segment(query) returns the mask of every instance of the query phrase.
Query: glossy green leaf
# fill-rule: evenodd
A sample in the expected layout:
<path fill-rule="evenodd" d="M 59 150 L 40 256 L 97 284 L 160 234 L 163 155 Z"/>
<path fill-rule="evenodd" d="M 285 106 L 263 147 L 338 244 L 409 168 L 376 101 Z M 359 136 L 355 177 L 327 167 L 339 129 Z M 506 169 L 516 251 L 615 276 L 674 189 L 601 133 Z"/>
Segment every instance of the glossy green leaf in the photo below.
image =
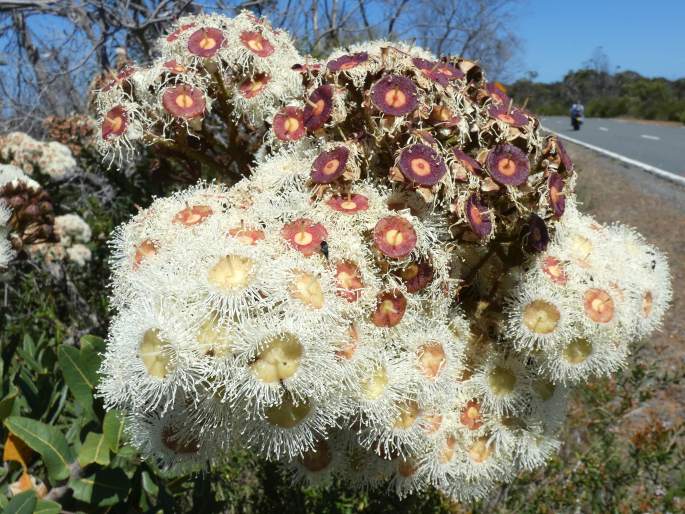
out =
<path fill-rule="evenodd" d="M 116 468 L 114 469 L 102 469 L 87 477 L 69 480 L 69 485 L 73 491 L 73 495 L 76 499 L 94 506 L 109 506 L 124 502 L 129 494 L 130 488 L 130 482 L 123 470 Z"/>
<path fill-rule="evenodd" d="M 36 504 L 33 514 L 59 514 L 62 510 L 61 505 L 56 502 L 48 500 L 39 499 Z"/>
<path fill-rule="evenodd" d="M 3 511 L 3 514 L 33 514 L 37 501 L 36 493 L 32 490 L 18 494 L 12 498 L 12 499 Z"/>
<path fill-rule="evenodd" d="M 87 434 L 86 438 L 79 452 L 78 457 L 79 464 L 83 467 L 87 466 L 88 464 L 95 463 L 105 466 L 109 464 L 110 460 L 110 449 L 103 434 L 95 433 L 92 432 Z"/>
<path fill-rule="evenodd" d="M 104 437 L 110 450 L 115 453 L 119 450 L 123 433 L 124 425 L 123 420 L 123 416 L 120 411 L 114 410 L 110 410 L 105 416 L 103 423 L 103 427 Z"/>
<path fill-rule="evenodd" d="M 97 370 L 100 364 L 100 357 L 96 354 L 92 352 L 88 352 L 84 353 L 73 347 L 67 346 L 60 346 L 58 353 L 58 358 L 65 380 L 77 402 L 85 409 L 89 412 L 92 412 L 93 390 L 97 383 Z"/>
<path fill-rule="evenodd" d="M 51 480 L 63 480 L 69 476 L 69 466 L 74 460 L 73 452 L 60 430 L 53 426 L 28 418 L 16 416 L 10 416 L 4 421 L 7 428 L 33 450 L 40 454 L 50 476 Z"/>

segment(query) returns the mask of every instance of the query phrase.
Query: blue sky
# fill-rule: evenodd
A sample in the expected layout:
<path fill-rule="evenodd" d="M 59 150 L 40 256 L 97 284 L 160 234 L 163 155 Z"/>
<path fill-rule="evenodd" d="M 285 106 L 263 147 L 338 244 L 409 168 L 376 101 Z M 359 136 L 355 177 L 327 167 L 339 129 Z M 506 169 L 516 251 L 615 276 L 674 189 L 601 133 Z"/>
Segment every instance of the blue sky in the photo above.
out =
<path fill-rule="evenodd" d="M 523 43 L 520 59 L 523 72 L 530 70 L 538 72 L 538 80 L 543 82 L 560 81 L 568 70 L 578 68 L 591 57 L 596 47 L 602 46 L 610 61 L 612 71 L 629 69 L 649 77 L 660 76 L 672 79 L 685 77 L 685 0 L 584 0 L 574 1 L 524 0 L 515 23 Z"/>

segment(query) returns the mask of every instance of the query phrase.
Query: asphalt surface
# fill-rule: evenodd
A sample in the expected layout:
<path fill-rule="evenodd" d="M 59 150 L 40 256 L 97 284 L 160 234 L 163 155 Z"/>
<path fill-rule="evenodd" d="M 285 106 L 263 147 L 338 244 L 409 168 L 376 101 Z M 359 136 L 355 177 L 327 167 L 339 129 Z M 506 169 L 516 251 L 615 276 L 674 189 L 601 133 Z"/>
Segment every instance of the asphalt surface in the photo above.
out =
<path fill-rule="evenodd" d="M 681 176 L 685 176 L 685 126 L 662 125 L 601 118 L 586 118 L 579 131 L 574 131 L 570 124 L 570 117 L 541 117 L 542 125 L 547 129 L 623 156 Z"/>

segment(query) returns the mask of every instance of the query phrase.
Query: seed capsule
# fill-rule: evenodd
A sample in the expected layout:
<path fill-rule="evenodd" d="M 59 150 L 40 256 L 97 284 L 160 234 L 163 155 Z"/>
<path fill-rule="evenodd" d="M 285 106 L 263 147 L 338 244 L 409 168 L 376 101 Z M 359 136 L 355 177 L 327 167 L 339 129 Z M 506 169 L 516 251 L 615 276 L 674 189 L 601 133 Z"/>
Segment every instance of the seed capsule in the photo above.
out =
<path fill-rule="evenodd" d="M 525 183 L 529 174 L 530 168 L 530 164 L 528 158 L 524 152 L 518 148 L 510 144 L 502 144 L 494 147 L 489 153 L 487 159 L 487 165 L 489 173 L 496 182 L 503 185 L 511 185 L 516 186 Z"/>
<path fill-rule="evenodd" d="M 371 89 L 371 99 L 375 107 L 380 111 L 386 114 L 394 116 L 402 116 L 410 113 L 414 111 L 418 105 L 417 95 L 418 96 L 416 85 L 408 78 L 397 75 L 387 75 L 376 82 Z"/>
<path fill-rule="evenodd" d="M 426 186 L 430 186 L 439 182 L 446 173 L 447 169 L 443 160 L 437 152 L 427 145 L 421 144 L 415 144 L 401 150 L 398 166 L 403 175 L 409 180 L 415 183 Z"/>

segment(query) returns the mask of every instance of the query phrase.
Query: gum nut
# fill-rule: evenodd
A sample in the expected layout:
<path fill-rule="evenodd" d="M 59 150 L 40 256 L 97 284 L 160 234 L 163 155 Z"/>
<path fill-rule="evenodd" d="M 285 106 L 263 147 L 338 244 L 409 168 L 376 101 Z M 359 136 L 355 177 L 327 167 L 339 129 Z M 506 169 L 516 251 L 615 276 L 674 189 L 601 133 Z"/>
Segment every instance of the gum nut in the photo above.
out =
<path fill-rule="evenodd" d="M 482 238 L 489 236 L 492 232 L 493 227 L 489 211 L 485 206 L 481 204 L 476 195 L 472 194 L 467 200 L 465 207 L 465 212 L 467 220 L 471 228 L 476 234 Z"/>
<path fill-rule="evenodd" d="M 325 470 L 330 464 L 332 460 L 332 452 L 330 447 L 324 439 L 316 443 L 313 449 L 308 450 L 300 457 L 298 459 L 301 465 L 311 472 L 315 473 Z"/>
<path fill-rule="evenodd" d="M 300 139 L 305 135 L 304 116 L 302 109 L 290 106 L 281 109 L 274 117 L 272 127 L 277 139 L 281 141 L 295 141 Z"/>
<path fill-rule="evenodd" d="M 415 463 L 412 461 L 402 458 L 399 462 L 397 466 L 397 471 L 399 475 L 405 478 L 408 478 L 414 475 L 418 469 Z"/>
<path fill-rule="evenodd" d="M 253 260 L 247 257 L 236 255 L 228 255 L 220 258 L 208 272 L 207 277 L 208 282 L 219 289 L 228 292 L 232 291 L 243 290 L 249 286 L 251 282 L 254 264 Z"/>
<path fill-rule="evenodd" d="M 446 173 L 447 169 L 444 161 L 437 152 L 427 145 L 419 144 L 415 144 L 403 149 L 400 154 L 398 166 L 403 175 L 410 181 L 425 186 L 431 186 L 439 182 Z"/>
<path fill-rule="evenodd" d="M 127 115 L 123 107 L 117 106 L 107 112 L 104 118 L 101 128 L 101 136 L 103 140 L 107 140 L 111 138 L 121 136 L 126 131 L 128 124 Z"/>
<path fill-rule="evenodd" d="M 349 154 L 349 150 L 342 146 L 327 151 L 321 152 L 314 161 L 310 174 L 311 179 L 314 183 L 321 184 L 327 184 L 332 182 L 344 174 Z"/>
<path fill-rule="evenodd" d="M 359 269 L 356 264 L 350 261 L 341 261 L 336 264 L 336 273 L 335 278 L 338 289 L 336 294 L 351 303 L 359 299 L 363 285 Z"/>
<path fill-rule="evenodd" d="M 481 414 L 481 409 L 479 403 L 474 400 L 469 400 L 460 413 L 460 422 L 470 430 L 475 430 L 479 428 L 483 425 L 483 420 Z"/>
<path fill-rule="evenodd" d="M 144 333 L 140 341 L 138 351 L 138 355 L 150 376 L 159 379 L 164 379 L 173 370 L 171 364 L 171 355 L 170 351 L 171 345 L 166 341 L 160 337 L 158 330 L 154 329 L 147 329 Z"/>
<path fill-rule="evenodd" d="M 205 58 L 212 58 L 221 49 L 225 39 L 224 35 L 221 30 L 215 28 L 207 27 L 196 30 L 190 37 L 187 45 L 189 52 L 197 56 Z"/>
<path fill-rule="evenodd" d="M 473 462 L 480 464 L 488 460 L 493 452 L 493 446 L 488 443 L 488 437 L 481 437 L 475 441 L 469 450 L 469 456 Z"/>
<path fill-rule="evenodd" d="M 553 333 L 557 327 L 561 316 L 558 308 L 553 304 L 544 300 L 533 300 L 524 307 L 522 317 L 524 325 L 532 332 L 542 335 Z"/>
<path fill-rule="evenodd" d="M 387 291 L 378 295 L 377 300 L 377 304 L 371 318 L 373 324 L 379 327 L 393 327 L 400 323 L 406 311 L 407 301 L 400 291 Z"/>
<path fill-rule="evenodd" d="M 368 52 L 360 52 L 349 55 L 344 55 L 327 63 L 327 69 L 331 72 L 346 71 L 354 68 L 368 61 Z"/>
<path fill-rule="evenodd" d="M 375 400 L 382 397 L 389 383 L 389 379 L 385 368 L 378 366 L 371 374 L 371 375 L 363 379 L 360 384 L 363 396 L 369 400 Z"/>
<path fill-rule="evenodd" d="M 446 355 L 443 346 L 437 342 L 428 342 L 419 347 L 417 354 L 418 359 L 417 364 L 419 369 L 425 377 L 432 380 L 436 379 L 442 370 L 446 362 Z"/>
<path fill-rule="evenodd" d="M 573 365 L 578 365 L 584 363 L 589 358 L 593 351 L 592 344 L 586 339 L 580 338 L 572 341 L 563 349 L 563 356 L 564 360 Z"/>
<path fill-rule="evenodd" d="M 409 293 L 415 293 L 422 290 L 432 282 L 434 274 L 434 270 L 428 261 L 412 262 L 399 273 Z"/>
<path fill-rule="evenodd" d="M 402 116 L 414 111 L 418 105 L 417 93 L 417 89 L 413 82 L 408 78 L 397 75 L 387 75 L 376 82 L 371 89 L 371 101 L 378 110 L 386 114 L 394 116 Z"/>
<path fill-rule="evenodd" d="M 259 32 L 245 31 L 240 34 L 240 39 L 243 45 L 249 50 L 258 56 L 264 58 L 273 54 L 275 49 L 271 43 L 263 36 Z"/>
<path fill-rule="evenodd" d="M 202 116 L 204 114 L 206 105 L 204 95 L 200 89 L 185 85 L 171 87 L 166 89 L 162 97 L 163 106 L 166 111 L 174 116 L 179 118 L 190 119 Z"/>
<path fill-rule="evenodd" d="M 419 404 L 415 401 L 409 401 L 402 403 L 399 407 L 400 413 L 394 424 L 394 428 L 403 429 L 407 429 L 414 425 L 419 415 L 420 411 Z"/>
<path fill-rule="evenodd" d="M 562 216 L 565 210 L 565 205 L 566 203 L 563 191 L 564 187 L 564 181 L 558 173 L 552 173 L 549 177 L 548 181 L 549 199 L 554 215 L 558 218 Z"/>
<path fill-rule="evenodd" d="M 163 67 L 168 71 L 174 74 L 179 74 L 188 71 L 188 68 L 178 63 L 176 60 L 172 59 L 165 62 Z"/>
<path fill-rule="evenodd" d="M 332 209 L 336 211 L 348 214 L 352 214 L 368 210 L 368 199 L 366 196 L 357 194 L 346 196 L 333 196 L 327 201 L 327 205 Z"/>
<path fill-rule="evenodd" d="M 552 256 L 547 256 L 542 259 L 541 267 L 546 276 L 554 283 L 560 285 L 564 285 L 568 282 L 568 277 L 560 260 Z"/>
<path fill-rule="evenodd" d="M 450 81 L 464 78 L 464 73 L 452 65 L 447 63 L 441 62 L 431 61 L 419 58 L 413 58 L 412 61 L 415 67 L 420 70 L 422 74 L 431 80 L 443 86 L 447 86 Z"/>
<path fill-rule="evenodd" d="M 308 100 L 307 104 L 304 109 L 304 125 L 308 131 L 315 131 L 322 127 L 330 120 L 333 107 L 333 95 L 334 91 L 332 85 L 324 84 L 313 91 Z"/>
<path fill-rule="evenodd" d="M 293 279 L 290 284 L 289 290 L 292 297 L 299 300 L 305 305 L 314 309 L 321 309 L 324 304 L 324 294 L 319 279 L 313 274 L 297 270 L 294 274 Z"/>
<path fill-rule="evenodd" d="M 359 341 L 359 334 L 356 326 L 353 322 L 347 331 L 349 338 L 340 343 L 340 347 L 335 351 L 335 355 L 339 358 L 347 360 L 351 359 L 354 355 L 356 351 Z"/>
<path fill-rule="evenodd" d="M 265 239 L 265 235 L 262 230 L 252 229 L 248 229 L 239 227 L 237 228 L 233 228 L 228 231 L 229 236 L 237 238 L 242 244 L 253 246 L 259 241 Z"/>
<path fill-rule="evenodd" d="M 193 226 L 203 222 L 214 213 L 210 206 L 202 205 L 196 205 L 191 207 L 187 207 L 178 212 L 174 217 L 172 223 L 183 225 L 187 227 Z"/>
<path fill-rule="evenodd" d="M 514 127 L 522 127 L 528 124 L 529 118 L 518 109 L 509 109 L 508 106 L 502 106 L 492 105 L 489 110 L 489 114 L 491 118 L 496 119 Z"/>
<path fill-rule="evenodd" d="M 200 326 L 196 334 L 196 340 L 204 355 L 215 357 L 223 357 L 231 355 L 232 351 L 230 337 L 231 339 L 231 330 L 226 326 L 220 324 L 217 316 L 213 315 L 205 320 Z"/>
<path fill-rule="evenodd" d="M 392 258 L 403 258 L 409 255 L 413 251 L 416 246 L 417 240 L 417 235 L 411 223 L 405 219 L 399 216 L 389 216 L 379 220 L 374 229 L 373 236 L 375 246 L 386 256 Z"/>
<path fill-rule="evenodd" d="M 460 149 L 454 147 L 452 150 L 454 156 L 459 162 L 469 173 L 479 176 L 482 174 L 482 168 L 479 162 L 471 156 Z"/>
<path fill-rule="evenodd" d="M 497 105 L 505 105 L 507 106 L 511 104 L 511 99 L 504 91 L 500 83 L 488 83 L 486 86 L 486 90 L 491 99 L 492 102 Z"/>
<path fill-rule="evenodd" d="M 257 356 L 255 360 L 250 366 L 251 371 L 261 382 L 268 383 L 275 383 L 290 378 L 296 373 L 300 366 L 304 351 L 299 339 L 295 335 L 288 333 L 282 333 L 270 340 L 267 345 Z"/>
<path fill-rule="evenodd" d="M 270 76 L 264 73 L 260 73 L 251 78 L 248 78 L 239 85 L 239 90 L 242 96 L 248 99 L 254 98 L 258 96 L 263 92 L 270 81 Z"/>
<path fill-rule="evenodd" d="M 650 317 L 653 311 L 653 306 L 654 300 L 652 291 L 647 291 L 643 294 L 641 308 L 641 313 L 644 318 Z"/>
<path fill-rule="evenodd" d="M 573 168 L 573 164 L 568 153 L 565 148 L 561 141 L 558 138 L 555 140 L 556 150 L 559 158 L 564 171 L 570 172 Z"/>
<path fill-rule="evenodd" d="M 505 396 L 513 392 L 517 382 L 517 378 L 514 372 L 508 368 L 497 366 L 490 371 L 487 379 L 491 390 L 496 396 Z"/>
<path fill-rule="evenodd" d="M 136 246 L 136 247 L 133 259 L 133 268 L 136 269 L 142 264 L 143 260 L 153 256 L 157 253 L 157 247 L 155 243 L 150 239 L 146 239 Z"/>
<path fill-rule="evenodd" d="M 526 250 L 532 253 L 537 252 L 541 252 L 545 250 L 549 242 L 549 234 L 545 222 L 540 217 L 533 213 L 529 217 L 527 229 L 525 236 L 525 240 Z"/>
<path fill-rule="evenodd" d="M 266 409 L 265 414 L 267 421 L 274 426 L 285 429 L 291 429 L 298 425 L 305 420 L 313 408 L 309 402 L 303 401 L 296 404 L 290 397 L 286 397 L 279 405 L 272 406 Z"/>
<path fill-rule="evenodd" d="M 488 154 L 487 161 L 488 170 L 493 179 L 499 184 L 517 186 L 525 183 L 529 174 L 530 166 L 529 160 L 525 153 L 518 148 L 510 144 L 503 144 L 495 146 Z"/>
<path fill-rule="evenodd" d="M 185 24 L 180 27 L 167 36 L 166 37 L 166 41 L 169 42 L 173 42 L 177 40 L 180 35 L 192 28 L 197 24 L 193 23 L 188 23 L 190 24 Z"/>
<path fill-rule="evenodd" d="M 607 323 L 613 319 L 614 315 L 614 303 L 611 297 L 605 290 L 596 288 L 591 288 L 584 293 L 583 302 L 584 310 L 587 316 L 593 321 L 597 323 Z"/>
<path fill-rule="evenodd" d="M 320 251 L 321 247 L 321 242 L 327 238 L 328 234 L 326 229 L 322 224 L 314 223 L 311 219 L 301 218 L 283 226 L 281 233 L 282 237 L 296 250 L 300 251 L 304 256 L 310 256 Z"/>

